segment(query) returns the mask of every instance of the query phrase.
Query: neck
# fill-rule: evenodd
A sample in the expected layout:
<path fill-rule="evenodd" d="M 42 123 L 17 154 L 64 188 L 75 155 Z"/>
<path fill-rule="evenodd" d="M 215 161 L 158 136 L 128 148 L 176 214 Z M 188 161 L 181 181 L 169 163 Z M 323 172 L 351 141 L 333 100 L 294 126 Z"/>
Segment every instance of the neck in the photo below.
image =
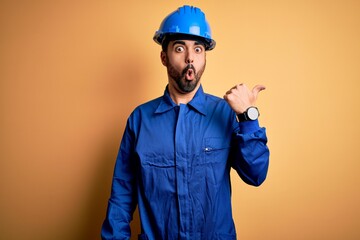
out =
<path fill-rule="evenodd" d="M 200 86 L 200 84 L 198 84 L 194 90 L 188 93 L 185 93 L 181 92 L 172 85 L 170 83 L 168 86 L 168 90 L 171 98 L 177 105 L 189 103 L 193 98 Z"/>

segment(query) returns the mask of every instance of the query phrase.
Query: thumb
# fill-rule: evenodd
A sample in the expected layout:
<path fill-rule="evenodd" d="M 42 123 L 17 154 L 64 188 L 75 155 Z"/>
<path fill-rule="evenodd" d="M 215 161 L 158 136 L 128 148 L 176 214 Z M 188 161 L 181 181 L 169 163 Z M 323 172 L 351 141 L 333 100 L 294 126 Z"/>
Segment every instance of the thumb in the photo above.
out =
<path fill-rule="evenodd" d="M 257 85 L 252 89 L 252 93 L 253 93 L 255 98 L 257 98 L 258 93 L 261 91 L 265 90 L 267 88 L 263 85 Z"/>

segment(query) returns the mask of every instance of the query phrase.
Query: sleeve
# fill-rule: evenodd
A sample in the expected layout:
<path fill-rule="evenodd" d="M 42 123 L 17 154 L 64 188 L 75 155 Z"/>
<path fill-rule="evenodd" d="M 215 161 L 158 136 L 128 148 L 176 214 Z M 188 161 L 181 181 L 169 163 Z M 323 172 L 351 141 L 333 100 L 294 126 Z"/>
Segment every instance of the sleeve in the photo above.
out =
<path fill-rule="evenodd" d="M 111 195 L 108 204 L 107 213 L 101 229 L 101 236 L 103 240 L 114 239 L 120 240 L 130 239 L 131 233 L 130 224 L 137 204 L 136 193 L 135 163 L 134 154 L 134 135 L 130 128 L 128 120 L 121 143 L 115 165 L 112 183 Z"/>
<path fill-rule="evenodd" d="M 270 153 L 267 144 L 266 128 L 260 128 L 257 119 L 256 121 L 236 122 L 237 125 L 232 142 L 232 167 L 236 170 L 238 174 L 242 179 L 245 183 L 255 186 L 259 186 L 263 183 L 266 178 L 268 170 Z"/>

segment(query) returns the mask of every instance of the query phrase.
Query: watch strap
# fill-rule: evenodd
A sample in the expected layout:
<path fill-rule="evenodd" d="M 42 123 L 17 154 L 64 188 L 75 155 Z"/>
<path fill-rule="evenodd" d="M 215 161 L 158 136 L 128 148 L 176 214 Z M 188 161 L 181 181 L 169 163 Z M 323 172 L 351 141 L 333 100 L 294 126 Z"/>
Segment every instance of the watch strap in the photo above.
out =
<path fill-rule="evenodd" d="M 237 114 L 236 117 L 237 117 L 237 121 L 240 122 L 248 121 L 249 119 L 247 117 L 247 112 L 246 111 L 240 114 Z"/>

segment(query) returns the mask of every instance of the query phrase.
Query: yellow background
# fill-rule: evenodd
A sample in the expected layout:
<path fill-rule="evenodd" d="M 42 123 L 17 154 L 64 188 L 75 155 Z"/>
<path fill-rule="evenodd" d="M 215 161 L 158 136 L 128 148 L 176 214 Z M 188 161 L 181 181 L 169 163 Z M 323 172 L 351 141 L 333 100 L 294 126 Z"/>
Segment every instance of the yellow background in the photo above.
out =
<path fill-rule="evenodd" d="M 160 62 L 160 47 L 152 41 L 152 36 L 166 15 L 185 3 L 198 6 L 207 14 L 217 45 L 215 50 L 207 53 L 207 68 L 202 79 L 204 90 L 220 97 L 235 84 L 243 82 L 251 87 L 260 82 L 268 87 L 259 95 L 258 106 L 261 112 L 260 123 L 267 128 L 271 153 L 271 162 L 267 180 L 260 188 L 248 187 L 233 173 L 233 210 L 239 239 L 249 240 L 360 239 L 360 125 L 360 1 L 342 0 L 287 0 L 159 1 L 25 1 L 1 1 L 0 6 L 0 231 L 0 239 L 55 240 L 99 239 L 101 224 L 105 216 L 113 168 L 126 119 L 135 106 L 162 94 L 167 81 L 166 70 Z M 135 236 L 139 227 L 138 216 L 132 226 Z"/>

